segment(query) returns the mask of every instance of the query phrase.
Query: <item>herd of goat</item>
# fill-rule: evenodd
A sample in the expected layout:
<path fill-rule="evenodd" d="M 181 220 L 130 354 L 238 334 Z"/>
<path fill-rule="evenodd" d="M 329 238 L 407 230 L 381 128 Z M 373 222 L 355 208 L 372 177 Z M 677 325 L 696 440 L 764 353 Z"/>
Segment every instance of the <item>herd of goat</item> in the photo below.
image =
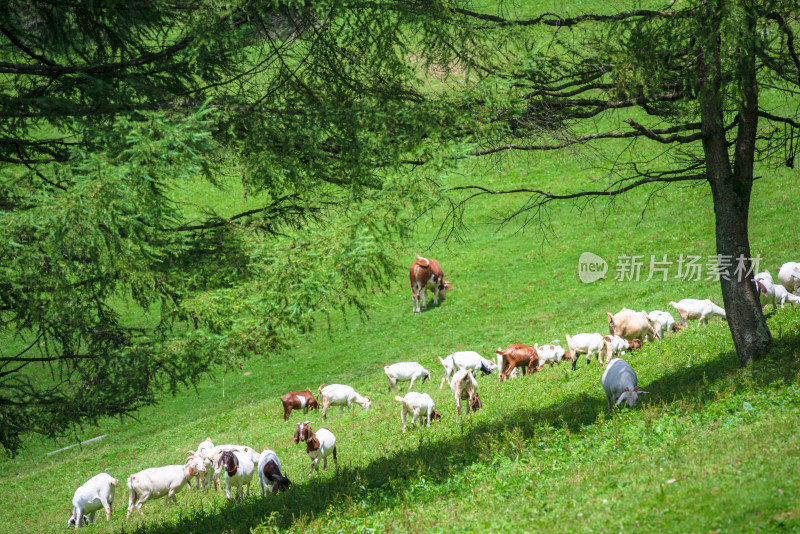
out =
<path fill-rule="evenodd" d="M 496 363 L 473 351 L 456 352 L 439 359 L 444 369 L 444 375 L 438 389 L 449 383 L 460 416 L 462 401 L 467 401 L 467 412 L 473 412 L 482 406 L 476 376 L 498 372 L 501 383 L 521 374 L 537 373 L 546 365 L 560 364 L 562 360 L 571 361 L 574 371 L 580 355 L 586 354 L 587 366 L 594 355 L 604 369 L 601 380 L 610 413 L 614 406 L 624 402 L 631 407 L 635 406 L 639 395 L 647 393 L 639 388 L 636 372 L 619 356 L 641 347 L 643 343 L 664 338 L 669 332 L 681 329 L 692 319 L 704 324 L 715 315 L 726 319 L 725 310 L 708 300 L 685 299 L 669 303 L 680 314 L 677 323 L 670 313 L 658 310 L 649 312 L 624 309 L 614 315 L 608 312 L 609 335 L 582 333 L 566 337 L 566 349 L 554 341 L 543 346 L 515 344 L 496 350 Z M 208 437 L 193 450 L 183 464 L 144 469 L 128 477 L 129 501 L 127 516 L 151 499 L 165 497 L 167 503 L 176 501 L 175 494 L 195 479 L 196 488 L 219 487 L 224 480 L 227 499 L 241 499 L 245 490 L 248 498 L 251 481 L 256 474 L 262 489 L 262 497 L 286 489 L 290 484 L 274 451 L 266 449 L 260 453 L 248 446 L 228 444 L 215 446 Z M 410 391 L 417 380 L 424 384 L 431 372 L 417 362 L 401 362 L 385 366 L 390 392 L 401 382 L 410 382 L 405 397 L 396 396 L 395 400 L 401 404 L 402 431 L 406 432 L 408 414 L 414 426 L 441 418 L 430 395 Z M 293 410 L 317 410 L 321 407 L 323 421 L 330 406 L 340 406 L 340 413 L 356 404 L 367 410 L 372 406 L 369 397 L 360 395 L 350 386 L 340 384 L 324 385 L 318 387 L 319 400 L 308 390 L 290 392 L 281 397 L 286 422 Z M 117 480 L 107 473 L 99 473 L 75 491 L 71 516 L 67 525 L 78 527 L 93 522 L 95 513 L 103 509 L 110 520 Z M 446 299 L 446 292 L 453 287 L 446 281 L 438 261 L 417 256 L 410 269 L 413 309 L 416 314 L 427 307 L 427 290 L 433 291 L 434 303 Z M 800 284 L 800 263 L 791 262 L 780 267 L 777 285 L 768 271 L 755 275 L 754 280 L 763 305 L 800 304 L 800 298 L 796 294 Z M 326 470 L 329 455 L 337 463 L 336 436 L 327 428 L 312 429 L 308 420 L 297 424 L 293 437 L 294 444 L 304 442 L 311 464 L 308 476 L 318 469 L 320 460 Z"/>

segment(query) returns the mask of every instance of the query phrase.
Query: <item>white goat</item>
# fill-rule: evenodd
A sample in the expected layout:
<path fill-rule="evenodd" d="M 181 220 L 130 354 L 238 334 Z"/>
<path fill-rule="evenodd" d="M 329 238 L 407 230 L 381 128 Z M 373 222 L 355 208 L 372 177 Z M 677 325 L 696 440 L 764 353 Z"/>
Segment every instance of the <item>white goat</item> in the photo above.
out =
<path fill-rule="evenodd" d="M 619 336 L 613 335 L 615 336 L 604 336 L 604 339 L 607 343 L 607 348 L 605 361 L 606 365 L 610 359 L 616 357 L 621 354 L 625 354 L 625 352 L 637 348 L 641 348 L 641 342 L 637 339 L 631 340 L 627 340 Z"/>
<path fill-rule="evenodd" d="M 201 486 L 205 489 L 208 489 L 214 482 L 214 474 L 213 463 L 210 458 L 206 457 L 207 453 L 211 451 L 214 447 L 213 443 L 210 437 L 207 437 L 205 441 L 201 442 L 197 447 L 196 451 L 189 451 L 189 453 L 200 457 L 204 463 L 206 468 L 205 474 L 202 477 L 198 472 L 195 476 L 195 490 L 199 490 Z"/>
<path fill-rule="evenodd" d="M 247 496 L 249 499 L 249 489 L 255 470 L 255 465 L 250 454 L 239 451 L 224 451 L 220 456 L 217 465 L 225 471 L 224 477 L 226 488 L 226 496 L 229 500 L 243 499 L 243 486 L 247 488 Z M 231 494 L 231 487 L 236 487 L 236 497 L 232 499 Z"/>
<path fill-rule="evenodd" d="M 688 324 L 687 319 L 697 319 L 700 324 L 706 324 L 711 317 L 719 316 L 726 320 L 727 319 L 725 310 L 708 299 L 703 300 L 695 299 L 682 299 L 677 303 L 673 302 L 669 302 L 670 305 L 676 308 L 681 318 L 681 324 Z"/>
<path fill-rule="evenodd" d="M 635 406 L 638 399 L 638 395 L 649 393 L 639 389 L 637 376 L 635 372 L 628 363 L 619 358 L 614 358 L 609 363 L 601 378 L 601 382 L 606 395 L 609 413 L 612 413 L 612 405 L 618 405 L 625 400 L 630 408 Z"/>
<path fill-rule="evenodd" d="M 320 428 L 315 434 L 309 425 L 310 421 L 302 423 L 297 423 L 297 428 L 292 439 L 297 445 L 301 441 L 305 442 L 307 447 L 307 453 L 312 461 L 308 477 L 310 477 L 314 470 L 319 470 L 318 463 L 321 458 L 323 461 L 323 469 L 327 469 L 327 457 L 332 454 L 334 462 L 338 467 L 336 439 L 332 432 L 326 428 Z"/>
<path fill-rule="evenodd" d="M 259 480 L 262 490 L 262 499 L 268 493 L 276 494 L 281 490 L 286 490 L 291 483 L 289 479 L 281 472 L 281 464 L 275 452 L 269 449 L 264 449 L 261 454 L 261 458 L 258 465 L 258 472 Z"/>
<path fill-rule="evenodd" d="M 800 286 L 800 263 L 794 262 L 789 262 L 781 265 L 778 275 L 779 283 L 790 293 L 795 294 Z"/>
<path fill-rule="evenodd" d="M 757 278 L 753 280 L 759 296 L 760 305 L 763 307 L 772 304 L 773 310 L 777 310 L 776 286 L 771 282 L 764 278 Z M 784 286 L 778 286 L 782 288 Z"/>
<path fill-rule="evenodd" d="M 768 270 L 763 272 L 759 273 L 754 276 L 754 280 L 766 280 L 773 284 L 774 286 L 774 283 L 773 278 L 771 274 Z"/>
<path fill-rule="evenodd" d="M 171 465 L 146 469 L 131 475 L 127 480 L 127 485 L 129 489 L 129 506 L 127 512 L 128 518 L 135 507 L 141 513 L 142 505 L 152 498 L 159 498 L 166 495 L 165 506 L 169 504 L 170 500 L 177 504 L 175 494 L 183 488 L 194 475 L 196 471 L 205 472 L 205 465 L 195 456 L 190 456 L 183 465 Z"/>
<path fill-rule="evenodd" d="M 454 372 L 463 369 L 470 369 L 476 372 L 479 370 L 485 375 L 490 374 L 498 369 L 495 363 L 485 358 L 474 351 L 460 351 L 448 355 L 443 360 L 440 356 L 439 359 L 444 368 L 445 373 L 438 389 L 442 389 L 445 382 L 450 382 L 450 378 Z"/>
<path fill-rule="evenodd" d="M 441 419 L 441 415 L 436 411 L 433 399 L 426 393 L 409 392 L 403 397 L 395 396 L 396 401 L 402 403 L 401 413 L 402 431 L 406 433 L 406 417 L 409 412 L 412 414 L 411 421 L 412 425 L 416 426 L 421 414 L 425 412 L 427 426 L 430 426 L 431 419 Z"/>
<path fill-rule="evenodd" d="M 572 367 L 575 371 L 579 354 L 587 354 L 587 367 L 589 364 L 593 354 L 604 367 L 603 353 L 608 354 L 609 349 L 607 343 L 602 335 L 598 333 L 581 333 L 574 336 L 566 335 L 567 344 L 572 360 Z"/>
<path fill-rule="evenodd" d="M 333 384 L 329 385 L 321 384 L 318 389 L 323 408 L 322 411 L 322 418 L 326 419 L 327 410 L 331 405 L 340 406 L 340 414 L 342 414 L 345 406 L 352 408 L 353 403 L 361 405 L 364 410 L 369 410 L 371 403 L 369 397 L 359 395 L 351 386 L 339 384 Z"/>
<path fill-rule="evenodd" d="M 218 465 L 218 461 L 222 453 L 226 451 L 237 451 L 246 453 L 250 456 L 252 463 L 257 464 L 260 460 L 260 454 L 254 449 L 248 446 L 232 444 L 217 445 L 210 449 L 203 450 L 202 457 L 207 464 L 210 461 L 213 467 L 211 476 L 214 480 L 218 490 L 222 471 Z"/>
<path fill-rule="evenodd" d="M 571 355 L 567 356 L 564 348 L 559 345 L 551 344 L 541 345 L 535 344 L 534 347 L 538 352 L 539 370 L 547 363 L 552 368 L 553 364 L 556 363 L 560 366 L 562 359 L 571 359 Z"/>
<path fill-rule="evenodd" d="M 672 315 L 667 312 L 659 310 L 654 310 L 647 314 L 648 319 L 652 322 L 654 328 L 659 335 L 659 339 L 663 340 L 670 331 L 674 330 L 675 321 Z"/>
<path fill-rule="evenodd" d="M 780 303 L 780 307 L 783 308 L 785 307 L 785 303 L 788 302 L 791 304 L 796 305 L 800 304 L 800 297 L 788 292 L 784 286 L 780 285 L 774 285 L 774 293 L 776 302 Z"/>
<path fill-rule="evenodd" d="M 452 391 L 456 402 L 458 415 L 461 415 L 461 400 L 468 400 L 468 412 L 471 413 L 475 411 L 476 405 L 480 406 L 480 400 L 477 394 L 477 390 L 478 384 L 472 373 L 472 369 L 459 369 L 453 376 L 450 385 Z"/>
<path fill-rule="evenodd" d="M 67 527 L 74 525 L 76 529 L 94 521 L 95 513 L 102 508 L 106 511 L 106 520 L 111 520 L 113 500 L 118 481 L 107 473 L 101 473 L 91 478 L 75 491 L 72 502 L 73 513 L 68 521 Z"/>
<path fill-rule="evenodd" d="M 392 391 L 396 386 L 397 382 L 401 382 L 410 381 L 408 390 L 410 391 L 416 379 L 420 377 L 423 384 L 430 376 L 430 372 L 417 362 L 402 362 L 384 366 L 385 373 L 389 381 L 389 391 Z"/>

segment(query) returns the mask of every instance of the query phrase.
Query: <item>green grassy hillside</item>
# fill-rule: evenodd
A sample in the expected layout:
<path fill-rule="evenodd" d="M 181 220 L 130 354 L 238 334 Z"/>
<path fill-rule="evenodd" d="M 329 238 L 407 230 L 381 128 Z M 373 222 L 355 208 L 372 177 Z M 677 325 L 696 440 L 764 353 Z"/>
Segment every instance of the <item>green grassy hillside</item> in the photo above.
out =
<path fill-rule="evenodd" d="M 718 283 L 705 279 L 707 256 L 714 254 L 713 213 L 707 187 L 674 187 L 649 200 L 644 190 L 613 204 L 552 205 L 550 227 L 491 224 L 522 199 L 503 198 L 479 199 L 470 206 L 460 240 L 435 241 L 442 213 L 420 219 L 417 235 L 404 243 L 408 255 L 398 259 L 395 284 L 363 298 L 371 305 L 371 316 L 335 317 L 288 352 L 265 354 L 225 377 L 225 398 L 220 375 L 140 413 L 137 420 L 110 421 L 84 431 L 84 439 L 108 433 L 105 439 L 48 456 L 44 453 L 71 443 L 30 440 L 20 458 L 0 460 L 0 480 L 5 490 L 0 516 L 4 532 L 62 532 L 75 487 L 102 470 L 121 480 L 111 523 L 98 519 L 91 532 L 270 532 L 274 530 L 340 532 L 433 532 L 498 530 L 601 531 L 642 529 L 675 532 L 789 531 L 800 528 L 800 433 L 800 310 L 783 309 L 769 318 L 777 343 L 770 358 L 740 370 L 725 322 L 687 329 L 628 358 L 649 394 L 637 408 L 607 415 L 599 365 L 582 361 L 574 373 L 565 365 L 500 385 L 495 375 L 479 379 L 484 410 L 458 418 L 450 391 L 437 389 L 443 371 L 436 358 L 457 350 L 476 350 L 486 355 L 502 344 L 563 341 L 566 333 L 607 331 L 605 312 L 622 308 L 672 310 L 666 302 L 686 297 L 721 300 Z M 287 493 L 263 501 L 256 483 L 245 503 L 229 504 L 222 493 L 180 492 L 177 506 L 164 508 L 163 499 L 146 504 L 143 516 L 126 521 L 127 493 L 124 481 L 133 471 L 178 462 L 207 435 L 217 444 L 232 442 L 275 449 L 294 484 Z M 373 410 L 341 414 L 333 408 L 325 425 L 337 435 L 340 467 L 306 479 L 309 461 L 304 448 L 291 442 L 295 422 L 310 419 L 314 428 L 321 426 L 319 413 L 296 413 L 284 424 L 279 396 L 292 389 L 316 389 L 322 383 L 347 383 L 373 399 Z M 798 257 L 800 238 L 786 230 L 799 208 L 794 174 L 773 171 L 757 183 L 752 204 L 751 244 L 769 269 Z M 564 177 L 592 180 L 591 161 L 551 154 L 546 158 L 517 158 L 496 166 L 465 168 L 449 177 L 449 185 L 476 182 L 508 186 L 533 178 L 544 187 L 562 187 Z M 432 394 L 444 419 L 430 428 L 400 433 L 399 406 L 387 391 L 384 364 L 416 360 L 432 370 L 433 379 L 415 390 Z M 438 258 L 455 288 L 444 304 L 413 315 L 406 273 L 415 252 Z M 614 280 L 616 260 L 622 254 L 678 260 L 680 254 L 702 256 L 703 271 L 700 281 L 677 280 L 677 263 L 670 265 L 668 281 L 654 280 L 626 281 Z M 586 285 L 577 280 L 577 260 L 583 251 L 596 252 L 610 264 L 607 279 Z M 214 192 L 220 203 L 235 201 Z"/>

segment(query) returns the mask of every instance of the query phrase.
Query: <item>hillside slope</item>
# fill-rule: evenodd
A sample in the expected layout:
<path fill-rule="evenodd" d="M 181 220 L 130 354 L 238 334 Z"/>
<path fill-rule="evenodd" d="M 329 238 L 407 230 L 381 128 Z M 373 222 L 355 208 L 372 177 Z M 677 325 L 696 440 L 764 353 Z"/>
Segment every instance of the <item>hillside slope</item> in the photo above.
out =
<path fill-rule="evenodd" d="M 108 433 L 105 439 L 49 456 L 44 453 L 70 443 L 30 442 L 22 457 L 0 460 L 0 476 L 7 498 L 0 515 L 5 532 L 62 532 L 73 490 L 95 473 L 107 471 L 121 480 L 111 523 L 99 519 L 92 532 L 269 532 L 275 530 L 433 532 L 501 530 L 598 531 L 643 529 L 673 532 L 780 530 L 800 528 L 798 457 L 800 411 L 800 310 L 786 309 L 771 316 L 770 325 L 778 342 L 770 359 L 739 369 L 724 321 L 684 331 L 629 357 L 649 395 L 637 408 L 607 415 L 598 364 L 582 361 L 574 373 L 565 364 L 500 386 L 495 376 L 479 378 L 484 410 L 458 418 L 450 391 L 437 389 L 443 371 L 436 358 L 464 348 L 489 355 L 493 349 L 511 343 L 543 343 L 579 332 L 607 331 L 605 312 L 626 308 L 672 310 L 666 302 L 684 297 L 720 299 L 718 283 L 705 279 L 707 256 L 714 254 L 710 196 L 706 187 L 672 188 L 668 197 L 656 197 L 642 219 L 645 192 L 629 195 L 624 203 L 592 205 L 581 211 L 570 205 L 556 205 L 550 213 L 553 231 L 487 225 L 485 213 L 502 213 L 514 199 L 490 199 L 471 206 L 461 241 L 438 242 L 429 250 L 440 217 L 420 220 L 418 237 L 407 242 L 408 258 L 398 258 L 396 284 L 378 295 L 364 295 L 373 308 L 369 318 L 352 315 L 325 323 L 289 353 L 266 354 L 225 377 L 225 398 L 220 377 L 139 413 L 139 420 L 107 421 L 98 428 L 86 428 L 85 438 Z M 275 449 L 294 484 L 287 493 L 263 502 L 256 485 L 246 503 L 230 505 L 221 493 L 180 492 L 177 506 L 165 508 L 160 500 L 145 505 L 143 517 L 126 522 L 127 492 L 123 480 L 144 467 L 177 463 L 207 435 L 217 443 L 239 443 Z M 341 415 L 333 408 L 326 424 L 339 438 L 339 467 L 306 480 L 309 461 L 304 448 L 290 442 L 295 422 L 311 419 L 314 429 L 321 425 L 319 413 L 296 413 L 284 424 L 278 396 L 291 389 L 316 389 L 322 383 L 347 383 L 373 398 L 373 410 Z M 754 191 L 750 240 L 769 268 L 797 258 L 800 241 L 782 230 L 798 208 L 795 177 L 783 172 Z M 419 361 L 432 371 L 432 379 L 414 390 L 430 393 L 445 418 L 431 428 L 400 433 L 399 408 L 382 372 L 385 363 Z M 421 314 L 412 314 L 406 272 L 415 252 L 438 258 L 454 287 L 446 302 Z M 586 172 L 572 160 L 520 160 L 501 168 L 467 169 L 451 183 L 482 177 L 486 182 L 511 183 L 531 175 L 555 185 L 567 173 Z M 669 278 L 634 281 L 613 279 L 621 254 L 670 259 Z M 610 264 L 606 279 L 587 285 L 577 279 L 577 259 L 584 250 L 598 254 Z M 699 281 L 676 279 L 679 255 L 701 255 L 703 270 Z"/>

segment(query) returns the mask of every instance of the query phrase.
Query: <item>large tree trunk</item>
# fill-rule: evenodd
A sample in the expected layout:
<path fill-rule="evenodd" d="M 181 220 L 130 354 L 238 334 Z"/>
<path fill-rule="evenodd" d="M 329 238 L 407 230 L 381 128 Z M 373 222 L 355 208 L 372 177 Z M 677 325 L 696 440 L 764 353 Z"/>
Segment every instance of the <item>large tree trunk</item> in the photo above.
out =
<path fill-rule="evenodd" d="M 717 255 L 730 262 L 731 266 L 720 268 L 723 302 L 739 362 L 744 366 L 755 358 L 765 355 L 772 340 L 753 281 L 748 229 L 749 206 L 753 182 L 753 170 L 757 117 L 757 90 L 755 72 L 755 17 L 749 12 L 742 30 L 746 37 L 742 42 L 746 53 L 740 54 L 739 81 L 742 99 L 732 169 L 723 122 L 720 48 L 721 44 L 719 31 L 723 9 L 719 2 L 713 4 L 709 2 L 705 7 L 707 33 L 701 45 L 699 57 L 699 79 L 703 85 L 699 95 L 706 169 L 713 196 L 715 215 Z M 744 270 L 737 271 L 738 262 L 743 262 Z"/>
<path fill-rule="evenodd" d="M 729 180 L 711 180 L 715 214 L 717 254 L 725 258 L 730 258 L 732 264 L 728 270 L 727 281 L 724 269 L 720 269 L 722 276 L 720 280 L 724 306 L 735 347 L 740 363 L 745 365 L 752 360 L 766 354 L 772 339 L 763 314 L 758 294 L 753 283 L 753 273 L 749 272 L 751 256 L 748 235 L 748 217 L 750 194 L 752 183 L 752 174 L 749 181 L 744 177 L 731 176 Z M 739 257 L 744 258 L 745 270 L 735 273 Z"/>

